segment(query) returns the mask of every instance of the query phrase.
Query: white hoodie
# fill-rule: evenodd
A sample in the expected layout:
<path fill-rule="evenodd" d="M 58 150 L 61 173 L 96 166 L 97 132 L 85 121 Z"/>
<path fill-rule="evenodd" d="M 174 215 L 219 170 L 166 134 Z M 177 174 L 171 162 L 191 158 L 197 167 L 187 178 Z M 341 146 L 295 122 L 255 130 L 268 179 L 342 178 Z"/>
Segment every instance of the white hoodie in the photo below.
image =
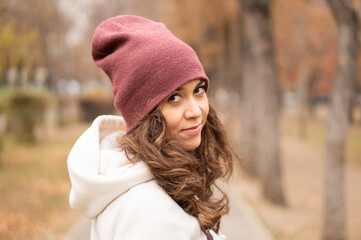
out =
<path fill-rule="evenodd" d="M 68 158 L 68 168 L 72 187 L 69 198 L 71 207 L 82 215 L 92 219 L 91 234 L 91 240 L 111 240 L 115 239 L 130 240 L 206 240 L 206 236 L 201 230 L 197 219 L 183 211 L 172 198 L 170 198 L 158 184 L 144 162 L 140 161 L 134 164 L 129 161 L 124 153 L 117 148 L 116 138 L 124 134 L 126 126 L 122 117 L 106 115 L 96 118 L 90 128 L 83 133 L 72 148 Z M 224 235 L 219 236 L 210 230 L 214 240 L 220 240 L 225 239 Z"/>

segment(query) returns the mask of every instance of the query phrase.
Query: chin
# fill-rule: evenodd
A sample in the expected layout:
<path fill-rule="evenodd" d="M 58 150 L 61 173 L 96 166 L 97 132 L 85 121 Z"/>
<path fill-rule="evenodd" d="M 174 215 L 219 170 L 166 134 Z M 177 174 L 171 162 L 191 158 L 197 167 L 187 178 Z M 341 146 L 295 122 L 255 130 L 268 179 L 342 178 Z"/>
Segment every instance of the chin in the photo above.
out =
<path fill-rule="evenodd" d="M 180 144 L 180 145 L 184 150 L 189 151 L 195 150 L 196 148 L 200 146 L 201 140 L 200 136 L 199 138 L 186 141 L 185 141 L 181 143 Z"/>

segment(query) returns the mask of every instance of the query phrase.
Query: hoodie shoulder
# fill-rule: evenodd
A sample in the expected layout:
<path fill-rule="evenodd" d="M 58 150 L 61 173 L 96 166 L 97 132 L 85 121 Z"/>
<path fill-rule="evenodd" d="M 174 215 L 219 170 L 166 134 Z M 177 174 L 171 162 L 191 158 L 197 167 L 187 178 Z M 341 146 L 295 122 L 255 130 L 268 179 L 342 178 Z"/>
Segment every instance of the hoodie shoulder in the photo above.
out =
<path fill-rule="evenodd" d="M 109 205 L 99 216 L 94 227 L 98 230 L 96 234 L 103 237 L 99 239 L 121 239 L 130 239 L 134 240 L 138 239 L 163 240 L 167 239 L 181 240 L 185 239 L 194 240 L 201 240 L 205 239 L 197 219 L 183 211 L 161 188 L 154 180 L 135 186 Z M 109 232 L 113 232 L 113 236 L 108 235 Z"/>
<path fill-rule="evenodd" d="M 81 214 L 89 218 L 94 218 L 101 212 L 116 198 L 134 186 L 143 182 L 146 182 L 154 178 L 144 162 L 131 163 L 127 158 L 125 154 L 118 149 L 116 139 L 124 133 L 125 123 L 122 117 L 116 116 L 108 116 L 104 115 L 95 119 L 93 123 L 79 138 L 74 145 L 68 157 L 68 169 L 72 187 L 70 192 L 69 201 L 72 208 Z"/>

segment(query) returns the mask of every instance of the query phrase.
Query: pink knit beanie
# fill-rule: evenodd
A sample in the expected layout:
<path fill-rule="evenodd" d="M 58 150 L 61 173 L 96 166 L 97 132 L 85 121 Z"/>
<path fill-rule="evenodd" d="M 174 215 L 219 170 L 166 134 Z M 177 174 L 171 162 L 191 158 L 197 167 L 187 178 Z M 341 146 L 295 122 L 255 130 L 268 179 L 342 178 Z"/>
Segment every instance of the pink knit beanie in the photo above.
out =
<path fill-rule="evenodd" d="M 139 16 L 121 15 L 103 21 L 96 29 L 93 37 L 92 46 L 92 54 L 95 64 L 104 70 L 112 82 L 112 90 L 115 97 L 114 104 L 116 108 L 123 116 L 127 126 L 127 133 L 131 130 L 166 97 L 182 85 L 191 80 L 198 79 L 204 79 L 206 82 L 206 90 L 208 89 L 209 81 L 199 60 L 194 50 L 171 33 L 163 23 L 153 21 Z"/>

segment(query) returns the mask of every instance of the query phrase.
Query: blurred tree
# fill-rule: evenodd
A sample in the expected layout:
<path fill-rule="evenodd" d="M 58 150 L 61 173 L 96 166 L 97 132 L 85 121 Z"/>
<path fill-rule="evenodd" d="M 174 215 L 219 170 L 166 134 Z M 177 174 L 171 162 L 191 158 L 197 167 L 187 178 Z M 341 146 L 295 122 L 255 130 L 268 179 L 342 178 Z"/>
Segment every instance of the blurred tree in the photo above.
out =
<path fill-rule="evenodd" d="M 330 85 L 334 71 L 335 54 L 336 50 L 337 31 L 336 27 L 332 24 L 332 16 L 326 3 L 324 0 L 315 0 L 311 1 L 299 0 L 288 1 L 282 0 L 273 1 L 272 8 L 273 30 L 275 42 L 278 77 L 281 89 L 285 92 L 293 92 L 297 94 L 297 101 L 299 113 L 299 135 L 304 137 L 307 133 L 307 117 L 316 117 L 317 111 L 313 111 L 317 99 L 321 97 L 327 100 L 330 90 Z"/>
<path fill-rule="evenodd" d="M 246 12 L 242 9 L 240 26 L 242 31 L 241 32 L 241 52 L 242 56 L 241 61 L 242 74 L 241 89 L 241 104 L 240 119 L 242 119 L 242 131 L 240 134 L 243 140 L 242 143 L 246 145 L 246 149 L 249 151 L 249 155 L 244 163 L 244 167 L 249 175 L 253 177 L 259 177 L 256 160 L 254 155 L 256 146 L 255 141 L 256 130 L 255 113 L 254 111 L 256 99 L 255 98 L 254 91 L 256 83 L 253 80 L 253 76 L 255 73 L 256 69 L 252 68 L 252 63 L 250 60 L 252 59 L 251 48 L 250 50 L 251 39 L 246 37 L 247 33 Z M 239 1 L 242 3 L 242 0 Z"/>
<path fill-rule="evenodd" d="M 67 23 L 59 10 L 58 1 L 54 0 L 30 0 L 26 1 L 14 0 L 1 0 L 0 7 L 1 11 L 0 20 L 2 23 L 0 27 L 0 52 L 2 56 L 0 64 L 1 72 L 3 76 L 9 68 L 14 67 L 21 73 L 24 69 L 28 76 L 33 76 L 32 72 L 36 66 L 46 66 L 49 72 L 48 79 L 49 86 L 54 87 L 56 80 L 64 74 L 62 67 L 65 63 L 64 58 L 66 54 L 65 35 L 66 35 Z"/>
<path fill-rule="evenodd" d="M 299 133 L 298 131 L 300 137 L 306 137 L 307 135 L 306 127 L 307 121 L 307 108 L 309 84 L 312 69 L 311 61 L 313 60 L 309 57 L 309 53 L 310 45 L 307 36 L 306 32 L 309 18 L 307 16 L 304 11 L 299 11 L 299 7 L 300 8 L 304 8 L 303 5 L 306 5 L 305 1 L 294 2 L 295 7 L 298 11 L 293 11 L 293 15 L 295 23 L 298 28 L 294 28 L 295 43 L 296 47 L 295 50 L 298 57 L 299 57 L 297 67 L 296 65 L 297 73 L 296 80 L 297 82 L 296 91 L 298 98 L 298 112 Z"/>
<path fill-rule="evenodd" d="M 266 198 L 279 205 L 285 205 L 285 200 L 282 179 L 282 175 L 280 159 L 279 132 L 278 128 L 280 96 L 278 87 L 276 69 L 272 31 L 272 23 L 270 7 L 272 1 L 264 0 L 241 0 L 243 17 L 243 26 L 244 30 L 243 49 L 244 53 L 243 62 L 243 121 L 243 126 L 249 134 L 248 138 L 254 141 L 254 160 L 256 165 L 254 169 L 260 178 L 262 183 L 263 194 Z"/>
<path fill-rule="evenodd" d="M 337 59 L 337 69 L 336 74 L 333 80 L 333 86 L 331 100 L 330 118 L 328 125 L 326 144 L 325 163 L 325 194 L 324 217 L 323 234 L 322 239 L 327 240 L 342 240 L 347 238 L 345 218 L 344 181 L 344 153 L 348 124 L 348 112 L 350 105 L 351 91 L 355 77 L 357 62 L 357 53 L 359 44 L 358 39 L 358 33 L 359 27 L 357 15 L 351 0 L 327 0 L 337 26 L 339 35 L 339 47 Z"/>
<path fill-rule="evenodd" d="M 37 31 L 31 29 L 27 30 L 19 31 L 17 25 L 16 21 L 6 21 L 5 14 L 0 17 L 3 23 L 0 27 L 0 56 L 1 54 L 0 63 L 0 85 L 4 85 L 8 82 L 7 75 L 7 71 L 11 68 L 17 68 L 19 74 L 23 68 L 28 69 L 35 65 L 40 64 L 41 60 L 41 55 L 37 43 L 38 39 L 38 35 Z M 20 84 L 18 79 L 17 84 Z"/>

